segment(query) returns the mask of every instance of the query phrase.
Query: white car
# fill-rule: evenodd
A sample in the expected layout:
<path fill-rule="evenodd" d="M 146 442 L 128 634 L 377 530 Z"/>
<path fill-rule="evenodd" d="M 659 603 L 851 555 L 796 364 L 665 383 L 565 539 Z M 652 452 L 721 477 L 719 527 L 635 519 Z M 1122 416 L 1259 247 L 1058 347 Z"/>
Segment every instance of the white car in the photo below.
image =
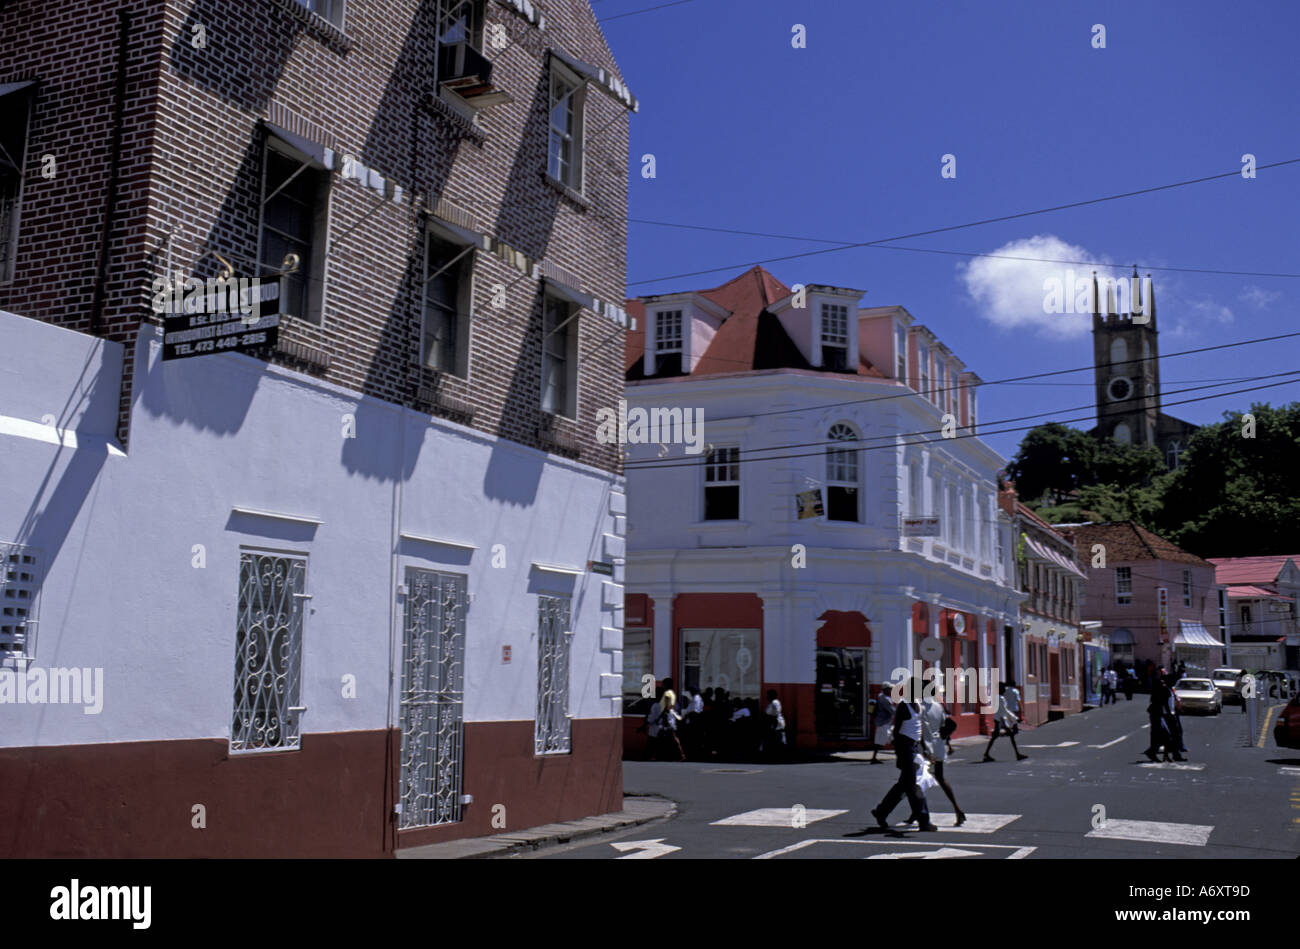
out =
<path fill-rule="evenodd" d="M 1210 679 L 1198 678 L 1182 678 L 1176 684 L 1173 691 L 1182 709 L 1187 712 L 1200 711 L 1218 715 L 1222 708 L 1222 693 Z"/>

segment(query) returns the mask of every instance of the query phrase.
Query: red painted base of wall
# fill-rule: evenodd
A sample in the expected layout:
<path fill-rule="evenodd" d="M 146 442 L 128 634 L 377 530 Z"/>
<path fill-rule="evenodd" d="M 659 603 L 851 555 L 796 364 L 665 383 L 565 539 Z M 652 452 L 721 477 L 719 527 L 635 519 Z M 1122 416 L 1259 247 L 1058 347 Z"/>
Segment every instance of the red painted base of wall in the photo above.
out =
<path fill-rule="evenodd" d="M 385 857 L 401 846 L 503 832 L 492 826 L 492 804 L 505 804 L 506 830 L 618 810 L 622 807 L 620 719 L 577 719 L 573 721 L 573 754 L 543 758 L 533 757 L 533 722 L 466 723 L 464 731 L 464 791 L 474 796 L 457 824 L 397 834 L 390 815 L 397 794 L 400 733 L 394 730 L 306 734 L 298 751 L 230 756 L 227 740 L 208 739 L 0 749 L 0 784 L 7 816 L 0 830 L 0 858 L 47 857 L 135 858 L 140 857 Z M 195 804 L 205 807 L 206 828 L 192 827 Z"/>

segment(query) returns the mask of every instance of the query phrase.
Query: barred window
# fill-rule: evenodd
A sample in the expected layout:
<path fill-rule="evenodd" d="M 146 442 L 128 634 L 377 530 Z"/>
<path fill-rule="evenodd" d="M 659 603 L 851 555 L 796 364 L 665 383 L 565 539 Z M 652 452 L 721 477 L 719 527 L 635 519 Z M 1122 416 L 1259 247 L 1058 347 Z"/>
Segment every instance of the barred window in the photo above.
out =
<path fill-rule="evenodd" d="M 739 518 L 739 498 L 740 484 L 739 447 L 720 447 L 708 452 L 706 456 L 704 496 L 704 520 L 734 520 Z"/>
<path fill-rule="evenodd" d="M 0 660 L 11 658 L 32 659 L 35 652 L 32 628 L 37 624 L 36 609 L 40 581 L 38 570 L 41 559 L 36 548 L 12 543 L 0 543 Z"/>
<path fill-rule="evenodd" d="M 304 602 L 309 598 L 305 591 L 307 557 L 241 551 L 236 638 L 234 705 L 230 743 L 232 751 L 299 748 L 299 718 L 304 709 L 299 703 Z"/>
<path fill-rule="evenodd" d="M 539 599 L 539 616 L 538 633 L 539 647 L 537 709 L 535 736 L 535 755 L 570 753 L 571 749 L 571 723 L 569 711 L 570 656 L 572 633 L 570 627 L 571 597 L 542 595 Z"/>

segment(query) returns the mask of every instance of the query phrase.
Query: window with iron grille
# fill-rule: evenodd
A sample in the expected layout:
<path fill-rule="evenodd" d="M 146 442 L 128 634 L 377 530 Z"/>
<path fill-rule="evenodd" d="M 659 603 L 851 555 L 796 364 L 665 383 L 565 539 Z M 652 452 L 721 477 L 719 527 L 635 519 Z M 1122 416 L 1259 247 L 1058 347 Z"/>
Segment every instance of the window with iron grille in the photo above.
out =
<path fill-rule="evenodd" d="M 547 294 L 544 298 L 542 387 L 542 408 L 551 414 L 574 417 L 576 412 L 577 360 L 577 312 L 574 304 Z"/>
<path fill-rule="evenodd" d="M 538 632 L 539 648 L 537 708 L 535 738 L 535 754 L 540 755 L 569 753 L 571 749 L 571 720 L 569 714 L 570 655 L 572 633 L 570 627 L 571 597 L 542 595 L 539 599 L 539 617 Z"/>
<path fill-rule="evenodd" d="M 341 30 L 343 26 L 343 10 L 344 0 L 296 0 L 300 5 L 321 17 Z"/>
<path fill-rule="evenodd" d="M 0 543 L 0 661 L 10 658 L 32 659 L 35 652 L 32 629 L 37 623 L 37 601 L 40 584 L 39 569 L 42 560 L 36 548 L 14 543 Z"/>
<path fill-rule="evenodd" d="M 704 520 L 734 520 L 739 518 L 739 500 L 740 484 L 739 447 L 719 447 L 706 454 L 704 497 Z"/>
<path fill-rule="evenodd" d="M 826 451 L 826 478 L 827 484 L 826 515 L 828 520 L 855 522 L 859 520 L 859 467 L 857 450 L 834 447 L 828 447 Z M 849 425 L 838 423 L 830 428 L 827 438 L 833 442 L 856 441 L 857 435 Z"/>
<path fill-rule="evenodd" d="M 289 269 L 291 255 L 297 258 L 296 266 L 282 276 L 281 313 L 316 324 L 322 322 L 328 186 L 329 175 L 310 161 L 291 154 L 273 138 L 268 141 L 262 199 L 261 257 L 262 275 L 276 274 Z"/>
<path fill-rule="evenodd" d="M 299 748 L 299 717 L 305 709 L 299 705 L 303 619 L 307 597 L 305 590 L 307 557 L 241 550 L 237 615 L 234 702 L 230 744 L 232 752 Z"/>
<path fill-rule="evenodd" d="M 562 67 L 552 57 L 551 69 L 548 174 L 555 180 L 576 191 L 582 191 L 582 108 L 584 84 Z"/>
<path fill-rule="evenodd" d="M 473 246 L 456 244 L 443 239 L 431 231 L 426 235 L 426 263 L 423 301 L 422 364 L 428 368 L 465 377 L 468 367 L 468 330 L 470 306 L 470 285 L 473 262 Z"/>
<path fill-rule="evenodd" d="M 821 333 L 822 363 L 823 367 L 834 370 L 843 370 L 847 368 L 848 358 L 848 309 L 846 305 L 830 304 L 821 304 Z"/>
<path fill-rule="evenodd" d="M 0 285 L 12 279 L 16 260 L 19 223 L 19 211 L 23 188 L 23 171 L 26 154 L 30 97 L 26 89 L 20 89 L 0 97 Z"/>
<path fill-rule="evenodd" d="M 1115 572 L 1115 581 L 1116 603 L 1122 605 L 1131 603 L 1132 597 L 1132 571 L 1130 567 L 1116 567 Z"/>

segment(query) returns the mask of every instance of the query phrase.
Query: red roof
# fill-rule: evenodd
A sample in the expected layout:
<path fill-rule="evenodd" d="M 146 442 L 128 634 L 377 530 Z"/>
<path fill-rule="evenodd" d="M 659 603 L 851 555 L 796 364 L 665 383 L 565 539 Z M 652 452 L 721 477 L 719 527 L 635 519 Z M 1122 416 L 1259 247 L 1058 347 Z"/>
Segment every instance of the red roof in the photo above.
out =
<path fill-rule="evenodd" d="M 802 357 L 777 320 L 771 316 L 762 318 L 768 306 L 789 296 L 793 291 L 760 266 L 756 266 L 718 287 L 697 291 L 699 295 L 730 311 L 692 371 L 691 375 L 734 373 L 778 367 L 812 369 Z M 637 330 L 627 332 L 625 350 L 625 371 L 631 374 L 641 363 L 645 348 L 645 305 L 638 299 L 627 300 L 627 313 L 636 319 Z M 857 374 L 884 378 L 885 374 L 860 357 Z"/>
<path fill-rule="evenodd" d="M 1149 531 L 1132 521 L 1085 524 L 1075 528 L 1078 550 L 1090 550 L 1093 544 L 1100 543 L 1106 547 L 1106 560 L 1121 563 L 1142 560 L 1161 560 L 1205 566 L 1212 566 L 1208 562 Z"/>
<path fill-rule="evenodd" d="M 1288 559 L 1296 561 L 1300 566 L 1300 555 L 1272 555 L 1232 558 L 1208 558 L 1209 562 L 1216 566 L 1216 582 L 1220 584 L 1270 584 L 1275 582 L 1285 563 Z"/>
<path fill-rule="evenodd" d="M 1231 598 L 1266 598 L 1290 601 L 1294 599 L 1254 585 L 1232 585 L 1227 587 L 1227 595 Z"/>

